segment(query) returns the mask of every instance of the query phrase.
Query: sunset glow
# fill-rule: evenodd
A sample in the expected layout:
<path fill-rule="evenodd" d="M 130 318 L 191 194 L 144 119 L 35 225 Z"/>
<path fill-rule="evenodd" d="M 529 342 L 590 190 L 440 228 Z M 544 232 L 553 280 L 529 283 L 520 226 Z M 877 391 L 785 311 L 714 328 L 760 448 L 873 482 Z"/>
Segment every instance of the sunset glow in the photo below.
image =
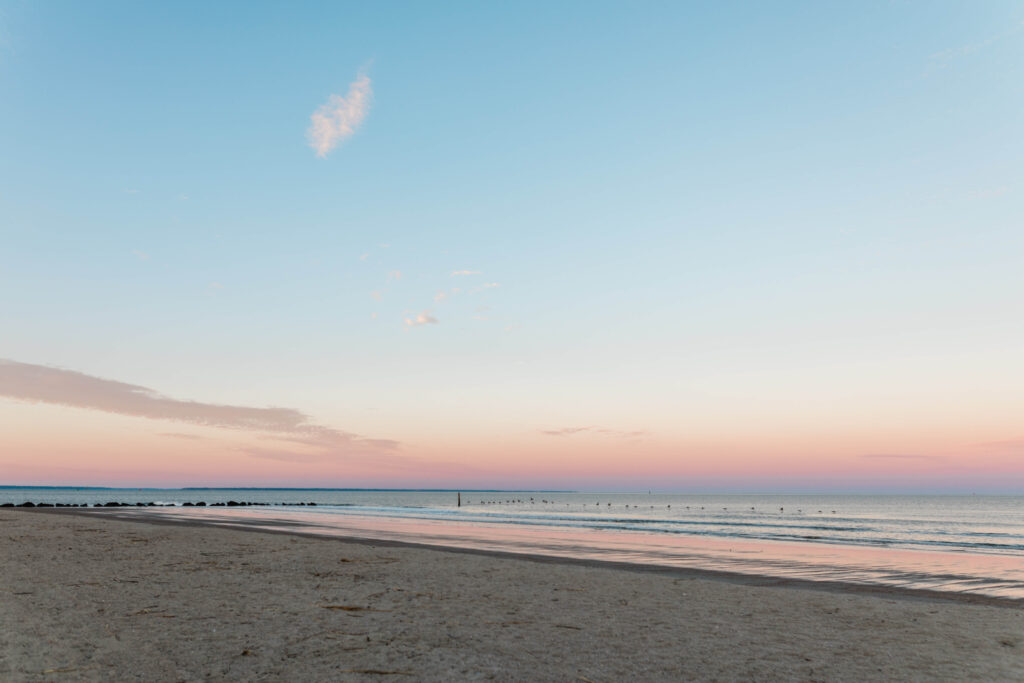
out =
<path fill-rule="evenodd" d="M 1024 121 L 1024 9 L 1017 3 L 816 6 L 649 4 L 466 5 L 448 14 L 419 3 L 289 14 L 285 5 L 248 6 L 228 22 L 216 5 L 19 4 L 0 17 L 0 485 L 354 487 L 705 491 L 1024 493 Z"/>

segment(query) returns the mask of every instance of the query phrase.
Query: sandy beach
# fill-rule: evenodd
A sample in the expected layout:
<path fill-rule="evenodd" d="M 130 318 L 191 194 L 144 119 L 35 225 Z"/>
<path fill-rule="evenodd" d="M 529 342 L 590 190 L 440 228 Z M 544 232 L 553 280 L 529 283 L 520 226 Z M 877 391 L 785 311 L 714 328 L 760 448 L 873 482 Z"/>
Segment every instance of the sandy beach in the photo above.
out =
<path fill-rule="evenodd" d="M 1 510 L 0 521 L 0 680 L 535 680 L 568 681 L 667 680 L 1021 680 L 1024 676 L 1024 609 L 1010 603 L 942 599 L 924 595 L 750 584 L 681 573 L 635 571 L 620 567 L 554 562 L 199 526 L 181 526 L 117 520 L 101 511 L 76 514 L 49 511 Z"/>

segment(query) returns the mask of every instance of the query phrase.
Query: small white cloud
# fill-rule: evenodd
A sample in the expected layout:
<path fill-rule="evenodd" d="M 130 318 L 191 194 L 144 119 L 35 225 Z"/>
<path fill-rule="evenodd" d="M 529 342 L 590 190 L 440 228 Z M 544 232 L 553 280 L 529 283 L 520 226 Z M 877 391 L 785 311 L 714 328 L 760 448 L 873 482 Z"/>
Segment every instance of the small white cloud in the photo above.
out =
<path fill-rule="evenodd" d="M 415 327 L 430 324 L 438 324 L 438 320 L 431 315 L 426 310 L 413 318 L 405 318 L 404 322 L 407 327 Z"/>
<path fill-rule="evenodd" d="M 374 300 L 379 301 L 383 298 L 383 292 L 379 290 L 375 290 L 370 292 L 370 295 Z"/>
<path fill-rule="evenodd" d="M 434 301 L 437 302 L 443 301 L 445 299 L 449 296 L 446 292 L 441 291 L 434 294 Z"/>
<path fill-rule="evenodd" d="M 388 280 L 397 280 L 401 279 L 402 275 L 401 270 L 393 270 L 388 273 Z"/>
<path fill-rule="evenodd" d="M 372 97 L 371 79 L 366 75 L 361 73 L 356 80 L 351 83 L 345 96 L 334 94 L 311 115 L 311 123 L 307 133 L 310 147 L 314 149 L 318 157 L 323 158 L 340 143 L 353 135 L 368 113 Z"/>
<path fill-rule="evenodd" d="M 369 254 L 368 253 L 364 253 L 360 255 L 359 260 L 362 261 L 366 261 L 369 256 Z"/>
<path fill-rule="evenodd" d="M 150 255 L 142 250 L 134 249 L 130 252 L 139 259 L 142 260 L 150 260 Z"/>
<path fill-rule="evenodd" d="M 480 275 L 481 273 L 480 271 L 462 270 L 452 271 L 451 276 L 463 276 L 476 275 Z"/>
<path fill-rule="evenodd" d="M 490 283 L 485 283 L 483 286 L 484 289 L 496 288 L 500 287 L 500 283 L 494 282 Z"/>

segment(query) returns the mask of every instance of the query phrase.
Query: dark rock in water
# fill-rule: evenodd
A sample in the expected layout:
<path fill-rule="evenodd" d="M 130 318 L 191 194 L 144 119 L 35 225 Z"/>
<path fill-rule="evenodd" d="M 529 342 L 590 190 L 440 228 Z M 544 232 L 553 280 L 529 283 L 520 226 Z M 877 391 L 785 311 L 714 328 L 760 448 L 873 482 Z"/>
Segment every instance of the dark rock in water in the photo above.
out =
<path fill-rule="evenodd" d="M 104 507 L 121 507 L 120 503 L 111 501 L 104 504 Z"/>
<path fill-rule="evenodd" d="M 49 503 L 41 503 L 37 504 L 37 507 L 54 507 L 54 505 Z"/>
<path fill-rule="evenodd" d="M 155 506 L 155 503 L 151 501 L 146 504 L 146 506 Z"/>
<path fill-rule="evenodd" d="M 309 502 L 308 505 L 311 506 L 315 506 L 318 505 L 314 502 Z"/>
<path fill-rule="evenodd" d="M 103 505 L 99 503 L 95 503 L 94 505 L 93 503 L 93 507 L 97 508 L 99 507 L 103 507 Z"/>
<path fill-rule="evenodd" d="M 222 502 L 216 502 L 211 504 L 213 506 L 223 506 L 226 505 Z"/>
<path fill-rule="evenodd" d="M 206 504 L 204 501 L 200 501 L 195 504 L 197 506 L 206 506 Z"/>
<path fill-rule="evenodd" d="M 226 505 L 229 506 L 238 506 L 239 504 L 238 502 L 233 500 L 229 500 Z"/>
<path fill-rule="evenodd" d="M 181 505 L 185 506 L 189 506 L 190 507 L 195 505 L 191 502 L 185 502 Z"/>
<path fill-rule="evenodd" d="M 0 507 L 14 507 L 16 506 L 12 503 L 2 503 L 1 505 L 0 503 Z"/>
<path fill-rule="evenodd" d="M 304 502 L 300 502 L 296 505 L 304 506 L 307 504 Z"/>
<path fill-rule="evenodd" d="M 36 507 L 35 504 L 29 501 L 27 501 L 19 505 L 19 507 L 23 507 L 28 508 Z"/>
<path fill-rule="evenodd" d="M 138 502 L 134 505 L 137 507 L 144 507 L 145 505 L 145 504 L 141 502 Z"/>

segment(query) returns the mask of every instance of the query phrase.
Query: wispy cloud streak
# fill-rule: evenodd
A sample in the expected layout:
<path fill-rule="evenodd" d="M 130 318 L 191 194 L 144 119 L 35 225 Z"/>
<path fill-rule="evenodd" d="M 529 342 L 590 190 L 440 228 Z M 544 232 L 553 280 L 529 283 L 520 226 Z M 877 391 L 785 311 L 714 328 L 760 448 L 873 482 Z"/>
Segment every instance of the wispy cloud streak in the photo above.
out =
<path fill-rule="evenodd" d="M 1010 439 L 1006 440 L 987 442 L 975 445 L 985 450 L 1008 453 L 1012 453 L 1024 455 L 1024 439 Z"/>
<path fill-rule="evenodd" d="M 622 438 L 639 438 L 648 435 L 646 431 L 639 430 L 629 431 L 614 430 L 596 426 L 585 426 L 581 427 L 568 427 L 553 429 L 548 429 L 540 430 L 540 433 L 548 436 L 563 437 L 586 433 L 607 436 Z"/>
<path fill-rule="evenodd" d="M 944 50 L 930 55 L 930 59 L 945 62 L 957 57 L 967 56 L 980 51 L 989 47 L 1001 40 L 1015 35 L 1024 29 L 1024 21 L 1023 21 L 1000 33 L 989 36 L 979 41 Z"/>
<path fill-rule="evenodd" d="M 166 432 L 158 434 L 159 436 L 188 440 L 205 440 L 205 437 L 193 434 L 182 433 L 172 432 Z"/>
<path fill-rule="evenodd" d="M 356 434 L 312 423 L 307 415 L 295 409 L 279 407 L 264 408 L 206 403 L 170 398 L 146 387 L 100 378 L 69 370 L 0 359 L 0 396 L 22 401 L 60 405 L 136 417 L 185 423 L 197 426 L 256 432 L 270 433 L 276 438 L 328 449 L 340 453 L 377 452 L 395 449 L 398 442 L 382 439 L 369 439 Z"/>
<path fill-rule="evenodd" d="M 936 455 L 914 454 L 882 453 L 861 454 L 859 457 L 865 459 L 880 459 L 903 460 L 915 460 L 934 461 L 938 462 L 947 460 L 945 456 Z"/>
<path fill-rule="evenodd" d="M 353 135 L 367 116 L 372 98 L 371 80 L 366 74 L 360 74 L 358 78 L 350 84 L 346 96 L 334 94 L 311 115 L 311 123 L 307 133 L 310 147 L 314 149 L 318 157 L 323 158 L 339 144 Z"/>

